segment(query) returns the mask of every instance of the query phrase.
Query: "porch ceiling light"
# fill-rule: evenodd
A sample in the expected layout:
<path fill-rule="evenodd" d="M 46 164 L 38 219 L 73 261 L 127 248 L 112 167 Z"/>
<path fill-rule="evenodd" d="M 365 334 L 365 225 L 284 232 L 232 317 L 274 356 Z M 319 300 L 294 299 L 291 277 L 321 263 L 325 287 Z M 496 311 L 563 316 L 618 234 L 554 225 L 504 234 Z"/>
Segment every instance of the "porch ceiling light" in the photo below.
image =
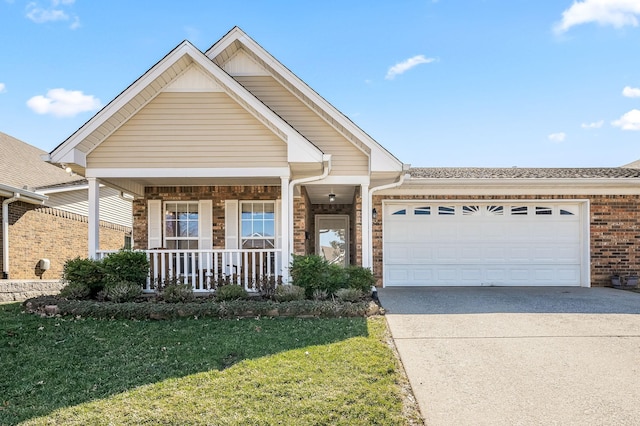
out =
<path fill-rule="evenodd" d="M 329 202 L 331 203 L 335 202 L 336 198 L 336 195 L 334 193 L 330 193 L 329 196 Z"/>

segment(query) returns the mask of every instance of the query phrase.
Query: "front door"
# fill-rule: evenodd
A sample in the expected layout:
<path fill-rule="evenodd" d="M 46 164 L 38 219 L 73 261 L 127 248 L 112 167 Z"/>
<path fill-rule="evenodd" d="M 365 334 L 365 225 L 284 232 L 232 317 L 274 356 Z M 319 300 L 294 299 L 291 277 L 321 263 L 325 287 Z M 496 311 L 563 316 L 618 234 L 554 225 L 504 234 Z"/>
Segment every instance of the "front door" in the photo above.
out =
<path fill-rule="evenodd" d="M 342 266 L 347 266 L 349 262 L 349 238 L 349 215 L 315 215 L 316 244 L 316 254 L 324 258 L 331 264 L 338 264 Z"/>

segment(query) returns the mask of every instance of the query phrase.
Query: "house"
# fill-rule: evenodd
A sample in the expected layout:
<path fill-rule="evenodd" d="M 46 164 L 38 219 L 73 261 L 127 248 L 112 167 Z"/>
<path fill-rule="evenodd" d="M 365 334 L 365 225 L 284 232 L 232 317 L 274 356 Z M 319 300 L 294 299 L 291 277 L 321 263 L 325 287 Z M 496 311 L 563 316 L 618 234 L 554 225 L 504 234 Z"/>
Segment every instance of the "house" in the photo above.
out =
<path fill-rule="evenodd" d="M 50 163 L 62 164 L 87 178 L 89 199 L 89 255 L 102 257 L 98 225 L 102 217 L 97 195 L 100 183 L 133 195 L 133 247 L 148 251 L 152 270 L 147 291 L 157 282 L 181 275 L 198 291 L 210 291 L 218 280 L 232 280 L 252 290 L 265 279 L 286 279 L 291 254 L 321 254 L 335 262 L 372 267 L 379 285 L 524 285 L 605 286 L 612 271 L 633 272 L 639 263 L 636 244 L 640 237 L 637 207 L 640 190 L 640 170 L 628 168 L 572 169 L 535 169 L 413 168 L 396 158 L 237 27 L 203 53 L 185 40 L 145 73 L 50 154 Z"/>
<path fill-rule="evenodd" d="M 2 241 L 0 261 L 3 280 L 21 280 L 48 279 L 59 280 L 66 259 L 87 255 L 88 211 L 88 185 L 86 179 L 66 172 L 63 168 L 43 162 L 41 158 L 47 152 L 0 132 L 0 201 L 2 205 L 2 227 L 0 237 Z M 131 236 L 132 221 L 131 200 L 121 197 L 120 191 L 103 186 L 100 190 L 100 203 L 103 213 L 99 226 L 102 249 L 119 249 L 126 245 Z"/>

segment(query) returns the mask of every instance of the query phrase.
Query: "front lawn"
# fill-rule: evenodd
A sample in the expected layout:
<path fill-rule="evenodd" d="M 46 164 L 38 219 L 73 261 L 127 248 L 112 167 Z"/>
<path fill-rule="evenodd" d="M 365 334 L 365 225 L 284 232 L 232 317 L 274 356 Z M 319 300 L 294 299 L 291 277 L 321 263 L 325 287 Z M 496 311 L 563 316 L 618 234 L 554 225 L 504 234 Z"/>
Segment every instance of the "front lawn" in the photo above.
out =
<path fill-rule="evenodd" d="M 260 425 L 277 424 L 303 424 L 396 425 L 420 423 L 416 411 L 403 409 L 402 379 L 392 352 L 385 343 L 386 326 L 383 318 L 298 319 L 294 318 L 226 320 L 194 318 L 162 321 L 105 320 L 77 317 L 44 318 L 20 312 L 19 304 L 0 305 L 0 424 L 170 424 Z"/>

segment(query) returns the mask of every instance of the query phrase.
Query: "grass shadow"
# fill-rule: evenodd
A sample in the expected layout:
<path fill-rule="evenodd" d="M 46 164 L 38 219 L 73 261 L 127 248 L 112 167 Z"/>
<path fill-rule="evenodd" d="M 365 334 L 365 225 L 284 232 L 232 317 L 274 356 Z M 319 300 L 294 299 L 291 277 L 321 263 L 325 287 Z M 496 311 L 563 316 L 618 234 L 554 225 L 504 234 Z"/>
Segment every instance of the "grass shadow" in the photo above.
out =
<path fill-rule="evenodd" d="M 0 424 L 14 424 L 34 417 L 46 415 L 57 409 L 111 396 L 139 386 L 205 371 L 225 369 L 243 360 L 261 357 L 308 346 L 328 344 L 359 336 L 368 336 L 366 318 L 308 319 L 247 319 L 243 320 L 187 319 L 160 321 L 103 320 L 87 318 L 44 318 L 22 312 L 19 304 L 0 305 Z"/>

